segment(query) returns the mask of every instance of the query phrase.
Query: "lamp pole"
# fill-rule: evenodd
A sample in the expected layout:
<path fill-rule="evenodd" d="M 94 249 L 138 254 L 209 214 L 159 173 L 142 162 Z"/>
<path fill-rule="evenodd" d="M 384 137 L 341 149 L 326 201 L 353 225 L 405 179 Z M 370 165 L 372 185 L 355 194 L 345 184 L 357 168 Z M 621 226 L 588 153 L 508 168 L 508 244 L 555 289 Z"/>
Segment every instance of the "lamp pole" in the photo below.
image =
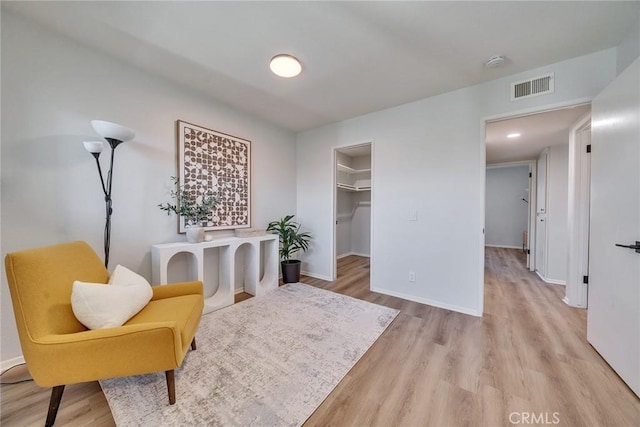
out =
<path fill-rule="evenodd" d="M 114 123 L 94 120 L 91 124 L 94 128 L 109 144 L 111 148 L 110 163 L 109 170 L 107 174 L 106 183 L 103 174 L 99 159 L 99 157 L 103 149 L 103 141 L 92 141 L 84 142 L 85 149 L 90 152 L 95 159 L 100 179 L 105 201 L 105 217 L 104 240 L 104 265 L 108 268 L 110 248 L 111 226 L 111 219 L 113 211 L 112 206 L 112 185 L 114 162 L 115 150 L 121 143 L 131 139 L 135 136 L 132 131 Z"/>

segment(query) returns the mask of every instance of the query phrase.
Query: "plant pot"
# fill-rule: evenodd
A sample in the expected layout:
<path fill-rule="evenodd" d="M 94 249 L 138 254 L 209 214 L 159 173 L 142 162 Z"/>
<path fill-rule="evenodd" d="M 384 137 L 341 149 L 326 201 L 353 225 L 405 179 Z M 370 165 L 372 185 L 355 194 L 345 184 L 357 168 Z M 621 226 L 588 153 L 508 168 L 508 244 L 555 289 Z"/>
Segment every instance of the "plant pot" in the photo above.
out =
<path fill-rule="evenodd" d="M 295 283 L 299 282 L 300 278 L 301 270 L 301 260 L 286 260 L 281 262 L 282 277 L 284 283 Z"/>
<path fill-rule="evenodd" d="M 204 227 L 200 226 L 190 226 L 186 229 L 186 233 L 187 241 L 190 243 L 199 243 L 204 241 L 205 232 L 204 231 Z"/>

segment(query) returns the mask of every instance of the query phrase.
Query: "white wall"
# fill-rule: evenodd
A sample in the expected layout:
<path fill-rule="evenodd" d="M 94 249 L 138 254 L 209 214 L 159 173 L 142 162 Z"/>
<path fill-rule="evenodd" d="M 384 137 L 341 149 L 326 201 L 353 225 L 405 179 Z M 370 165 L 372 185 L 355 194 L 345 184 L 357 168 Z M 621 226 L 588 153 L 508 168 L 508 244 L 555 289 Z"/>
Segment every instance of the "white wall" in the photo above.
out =
<path fill-rule="evenodd" d="M 364 192 L 354 193 L 353 199 L 354 207 L 354 211 L 351 228 L 351 253 L 362 256 L 370 256 L 370 243 L 371 211 L 371 192 Z"/>
<path fill-rule="evenodd" d="M 616 48 L 606 50 L 500 79 L 351 119 L 298 134 L 297 162 L 305 168 L 298 171 L 297 215 L 302 224 L 315 235 L 313 247 L 305 256 L 303 269 L 324 277 L 332 276 L 332 227 L 333 191 L 331 187 L 332 147 L 352 145 L 356 141 L 373 141 L 374 161 L 372 204 L 372 288 L 377 291 L 480 316 L 483 309 L 484 185 L 485 171 L 483 119 L 593 97 L 616 76 Z M 539 75 L 555 71 L 555 93 L 512 102 L 509 96 L 509 85 L 513 81 Z M 416 272 L 416 283 L 408 282 L 408 271 Z M 408 221 L 409 213 L 417 210 L 418 221 Z"/>
<path fill-rule="evenodd" d="M 295 138 L 292 133 L 215 102 L 196 93 L 117 61 L 3 10 L 2 17 L 2 197 L 1 201 L 2 233 L 2 258 L 7 252 L 78 239 L 87 241 L 101 256 L 104 204 L 94 160 L 82 147 L 82 140 L 97 138 L 89 123 L 94 118 L 118 122 L 134 129 L 137 135 L 133 142 L 124 144 L 117 149 L 113 188 L 113 218 L 110 268 L 121 262 L 150 279 L 150 244 L 185 240 L 185 236 L 177 234 L 176 218 L 168 216 L 157 208 L 157 204 L 168 200 L 169 176 L 176 174 L 176 120 L 180 119 L 252 140 L 252 226 L 265 227 L 269 221 L 295 211 L 296 189 Z M 16 332 L 4 271 L 2 277 L 2 361 L 21 355 Z M 104 154 L 103 168 L 109 168 Z"/>
<path fill-rule="evenodd" d="M 338 257 L 352 253 L 351 242 L 351 233 L 353 201 L 353 193 L 341 190 L 337 190 L 336 232 L 336 256 Z"/>
<path fill-rule="evenodd" d="M 634 60 L 640 56 L 640 19 L 631 28 L 625 38 L 617 48 L 617 74 L 619 74 L 631 64 Z"/>
<path fill-rule="evenodd" d="M 529 187 L 529 165 L 508 167 L 492 167 L 486 169 L 486 203 L 485 226 L 485 244 L 489 246 L 522 248 L 522 233 L 527 230 L 528 225 L 529 205 L 521 199 L 526 196 L 529 201 L 529 195 L 527 191 Z"/>
<path fill-rule="evenodd" d="M 353 203 L 353 193 L 341 190 L 336 190 L 336 255 L 338 257 L 352 253 L 351 244 L 351 232 Z M 353 159 L 349 156 L 340 152 L 336 152 L 336 163 L 345 166 L 352 167 L 352 163 Z M 350 178 L 346 172 L 337 171 L 336 180 L 343 182 L 348 182 Z"/>
<path fill-rule="evenodd" d="M 548 158 L 548 169 L 547 218 L 547 258 L 546 279 L 553 282 L 565 283 L 567 274 L 568 251 L 568 224 L 567 220 L 568 204 L 568 144 L 550 147 Z"/>
<path fill-rule="evenodd" d="M 351 255 L 369 256 L 370 252 L 370 192 L 350 192 L 339 190 L 337 192 L 337 205 L 336 244 L 336 257 Z"/>

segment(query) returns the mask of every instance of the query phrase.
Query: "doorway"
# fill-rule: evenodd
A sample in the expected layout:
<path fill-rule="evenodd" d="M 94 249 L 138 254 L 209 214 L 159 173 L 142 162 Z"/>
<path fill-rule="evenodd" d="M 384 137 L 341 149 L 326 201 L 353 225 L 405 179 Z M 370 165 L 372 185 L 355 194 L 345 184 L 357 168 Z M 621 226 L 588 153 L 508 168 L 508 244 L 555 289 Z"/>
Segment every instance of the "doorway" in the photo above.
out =
<path fill-rule="evenodd" d="M 340 278 L 342 274 L 355 266 L 360 269 L 365 269 L 370 276 L 371 238 L 372 148 L 372 143 L 365 143 L 334 149 L 334 266 L 334 280 Z"/>
<path fill-rule="evenodd" d="M 531 234 L 531 216 L 530 207 L 535 201 L 531 202 L 532 186 L 532 169 L 536 164 L 531 161 L 522 161 L 487 165 L 486 172 L 486 182 L 485 247 L 512 249 L 521 252 L 515 258 L 521 261 L 526 268 L 530 268 L 530 242 L 536 241 L 528 238 Z"/>
<path fill-rule="evenodd" d="M 553 284 L 566 285 L 569 279 L 567 259 L 570 247 L 570 238 L 568 222 L 570 195 L 568 189 L 570 185 L 570 136 L 576 125 L 590 112 L 590 104 L 584 104 L 490 120 L 485 122 L 486 160 L 488 168 L 500 166 L 516 166 L 523 163 L 529 163 L 529 216 L 525 248 L 529 258 L 528 266 L 530 271 L 535 271 L 544 282 Z M 485 223 L 486 227 L 485 244 L 490 245 L 490 212 L 492 208 L 489 198 L 489 177 L 485 184 Z M 503 233 L 512 220 L 504 218 L 499 221 Z M 515 240 L 516 233 L 512 231 L 511 242 Z M 498 211 L 504 215 L 509 211 L 503 209 Z"/>

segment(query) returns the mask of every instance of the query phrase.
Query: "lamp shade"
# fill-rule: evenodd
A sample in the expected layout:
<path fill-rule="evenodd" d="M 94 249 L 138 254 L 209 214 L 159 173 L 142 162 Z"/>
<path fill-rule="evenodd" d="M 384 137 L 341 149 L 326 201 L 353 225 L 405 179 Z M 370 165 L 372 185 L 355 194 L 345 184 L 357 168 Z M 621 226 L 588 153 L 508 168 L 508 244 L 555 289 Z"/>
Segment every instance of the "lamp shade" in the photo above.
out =
<path fill-rule="evenodd" d="M 84 141 L 83 144 L 85 148 L 89 153 L 94 154 L 98 154 L 102 152 L 103 151 L 103 147 L 104 145 L 102 141 Z"/>
<path fill-rule="evenodd" d="M 123 142 L 129 141 L 135 137 L 135 133 L 130 129 L 115 123 L 99 120 L 92 120 L 91 124 L 96 133 L 103 137 L 117 140 Z"/>

